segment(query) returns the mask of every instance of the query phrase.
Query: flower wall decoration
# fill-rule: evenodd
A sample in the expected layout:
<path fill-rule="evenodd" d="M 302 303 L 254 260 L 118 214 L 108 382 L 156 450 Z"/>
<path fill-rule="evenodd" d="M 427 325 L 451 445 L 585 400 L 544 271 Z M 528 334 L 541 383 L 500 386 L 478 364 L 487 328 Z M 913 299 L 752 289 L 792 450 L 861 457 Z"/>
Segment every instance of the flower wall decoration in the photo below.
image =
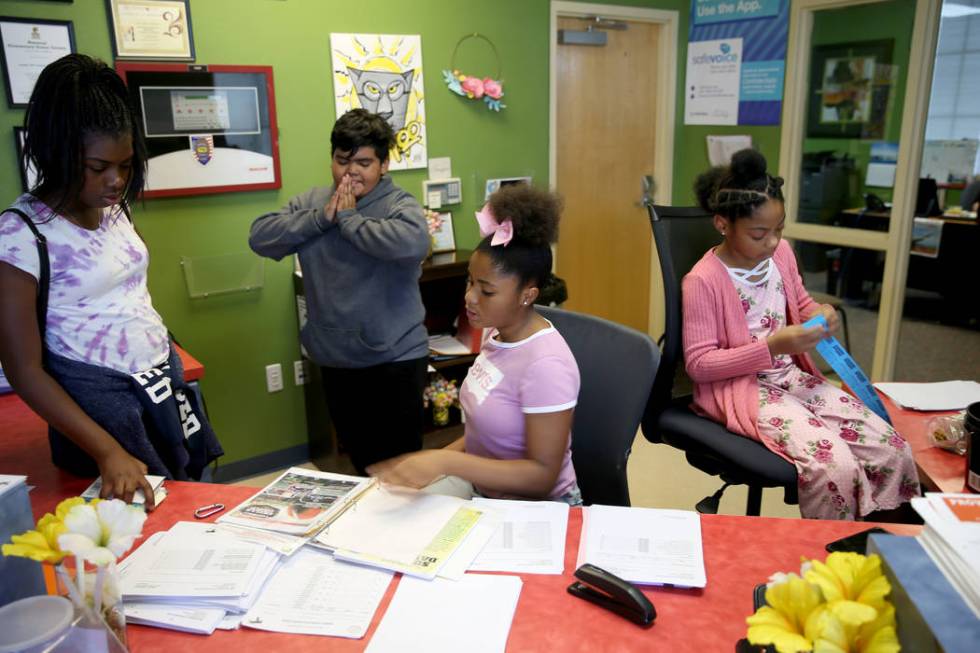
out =
<path fill-rule="evenodd" d="M 503 89 L 503 83 L 500 77 L 500 58 L 496 48 L 490 39 L 480 33 L 473 33 L 462 37 L 457 43 L 454 49 L 449 70 L 443 70 L 443 79 L 450 91 L 467 99 L 482 100 L 490 110 L 498 112 L 507 106 L 500 101 L 504 94 Z M 461 44 L 467 40 L 472 38 L 481 39 L 489 44 L 497 61 L 497 71 L 494 77 L 472 75 L 468 75 L 460 71 L 455 64 L 458 51 Z"/>

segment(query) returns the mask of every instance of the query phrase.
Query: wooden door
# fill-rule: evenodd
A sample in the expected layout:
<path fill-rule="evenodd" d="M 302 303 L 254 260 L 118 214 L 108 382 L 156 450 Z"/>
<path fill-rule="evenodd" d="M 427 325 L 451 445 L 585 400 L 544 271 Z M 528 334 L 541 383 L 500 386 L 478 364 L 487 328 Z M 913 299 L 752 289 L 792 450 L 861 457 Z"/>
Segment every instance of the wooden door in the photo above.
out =
<path fill-rule="evenodd" d="M 557 45 L 556 186 L 565 203 L 557 251 L 557 274 L 567 282 L 569 297 L 566 308 L 599 316 L 647 332 L 650 302 L 650 270 L 653 240 L 645 209 L 641 206 L 643 175 L 657 176 L 654 167 L 656 112 L 657 53 L 660 25 L 630 20 L 627 30 L 608 30 L 606 46 Z M 584 30 L 587 21 L 563 16 L 558 21 L 558 29 Z"/>

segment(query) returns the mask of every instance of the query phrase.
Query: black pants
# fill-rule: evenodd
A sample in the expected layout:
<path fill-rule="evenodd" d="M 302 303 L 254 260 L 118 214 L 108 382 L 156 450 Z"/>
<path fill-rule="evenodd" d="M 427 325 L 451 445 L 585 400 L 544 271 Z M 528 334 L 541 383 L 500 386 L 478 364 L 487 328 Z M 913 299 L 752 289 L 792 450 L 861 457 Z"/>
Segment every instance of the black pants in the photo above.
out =
<path fill-rule="evenodd" d="M 327 405 L 340 442 L 358 472 L 364 475 L 367 465 L 405 453 L 421 450 L 424 419 L 422 397 L 427 377 L 428 357 L 354 369 L 322 367 L 322 373 Z"/>

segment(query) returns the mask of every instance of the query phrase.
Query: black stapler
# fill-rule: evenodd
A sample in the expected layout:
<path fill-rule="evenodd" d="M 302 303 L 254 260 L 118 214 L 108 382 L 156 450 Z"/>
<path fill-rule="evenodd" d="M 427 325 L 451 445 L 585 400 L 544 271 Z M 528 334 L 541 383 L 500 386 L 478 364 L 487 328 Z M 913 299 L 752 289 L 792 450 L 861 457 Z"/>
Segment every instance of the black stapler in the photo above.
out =
<path fill-rule="evenodd" d="M 592 564 L 584 564 L 576 570 L 574 575 L 581 582 L 574 582 L 567 589 L 570 594 L 596 604 L 645 627 L 652 625 L 656 617 L 656 610 L 648 598 L 634 585 Z"/>

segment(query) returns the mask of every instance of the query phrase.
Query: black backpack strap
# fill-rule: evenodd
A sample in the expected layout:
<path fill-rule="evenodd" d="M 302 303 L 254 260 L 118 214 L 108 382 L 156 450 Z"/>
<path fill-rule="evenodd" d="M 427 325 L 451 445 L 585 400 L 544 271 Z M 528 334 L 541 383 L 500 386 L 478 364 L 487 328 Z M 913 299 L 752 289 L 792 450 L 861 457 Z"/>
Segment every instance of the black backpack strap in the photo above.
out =
<path fill-rule="evenodd" d="M 16 208 L 9 208 L 4 211 L 16 214 L 24 221 L 35 237 L 39 261 L 38 289 L 36 307 L 39 331 L 43 349 L 45 332 L 50 279 L 50 262 L 46 239 L 26 213 Z"/>

